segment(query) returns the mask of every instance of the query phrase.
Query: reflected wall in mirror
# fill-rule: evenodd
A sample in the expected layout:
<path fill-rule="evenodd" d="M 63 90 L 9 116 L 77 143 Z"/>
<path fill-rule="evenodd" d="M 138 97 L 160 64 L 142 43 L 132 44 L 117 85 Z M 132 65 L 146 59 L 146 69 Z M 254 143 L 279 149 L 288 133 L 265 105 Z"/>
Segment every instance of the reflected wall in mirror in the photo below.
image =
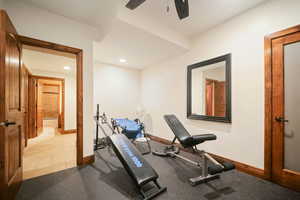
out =
<path fill-rule="evenodd" d="M 231 65 L 231 54 L 226 55 L 192 65 L 188 66 L 188 93 L 187 117 L 190 119 L 194 119 L 214 121 L 225 122 L 231 122 L 231 93 L 230 95 L 231 87 L 230 71 Z"/>

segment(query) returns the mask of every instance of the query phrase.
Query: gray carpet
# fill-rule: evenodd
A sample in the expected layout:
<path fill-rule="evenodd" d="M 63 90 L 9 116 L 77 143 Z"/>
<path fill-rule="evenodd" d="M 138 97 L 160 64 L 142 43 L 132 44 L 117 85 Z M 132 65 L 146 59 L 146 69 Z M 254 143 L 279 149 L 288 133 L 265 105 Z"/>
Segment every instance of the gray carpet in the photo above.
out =
<path fill-rule="evenodd" d="M 96 151 L 96 162 L 92 165 L 79 168 L 68 169 L 60 172 L 28 180 L 24 182 L 17 196 L 17 200 L 120 200 L 139 199 L 138 192 L 132 181 L 116 157 L 108 149 Z M 176 159 L 157 157 L 150 154 L 145 156 L 150 163 L 156 170 L 160 176 L 159 182 L 168 188 L 167 192 L 157 197 L 156 200 L 300 200 L 300 193 L 295 192 L 275 184 L 246 174 L 235 170 L 221 174 L 221 179 L 193 187 L 189 185 L 188 178 L 198 176 L 200 172 L 199 168 L 190 165 Z M 160 148 L 160 144 L 152 142 L 153 149 Z M 182 154 L 192 157 L 194 156 L 183 152 Z"/>

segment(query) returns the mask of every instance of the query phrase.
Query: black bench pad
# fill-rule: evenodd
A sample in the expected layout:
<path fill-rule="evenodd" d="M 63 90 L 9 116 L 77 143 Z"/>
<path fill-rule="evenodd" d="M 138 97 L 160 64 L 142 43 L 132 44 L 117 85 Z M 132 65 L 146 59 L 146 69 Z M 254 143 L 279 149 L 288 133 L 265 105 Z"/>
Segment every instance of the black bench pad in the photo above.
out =
<path fill-rule="evenodd" d="M 141 154 L 126 136 L 122 134 L 115 134 L 109 137 L 111 141 L 112 145 L 117 156 L 121 162 L 128 173 L 139 186 L 141 186 L 148 183 L 148 182 L 155 181 L 159 176 L 149 163 L 145 160 Z"/>
<path fill-rule="evenodd" d="M 164 115 L 164 118 L 167 123 L 173 132 L 175 136 L 179 141 L 181 145 L 185 148 L 190 147 L 192 147 L 198 144 L 200 144 L 206 141 L 212 140 L 216 140 L 217 139 L 216 135 L 212 134 L 207 134 L 197 135 L 191 136 L 189 132 L 187 131 L 183 125 L 177 118 L 175 115 Z"/>

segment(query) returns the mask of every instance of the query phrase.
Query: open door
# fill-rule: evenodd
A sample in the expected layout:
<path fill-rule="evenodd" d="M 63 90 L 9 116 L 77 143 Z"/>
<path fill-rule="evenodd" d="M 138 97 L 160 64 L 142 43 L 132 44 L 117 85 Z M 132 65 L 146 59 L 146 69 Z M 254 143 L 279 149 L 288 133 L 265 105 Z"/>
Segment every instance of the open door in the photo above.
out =
<path fill-rule="evenodd" d="M 206 96 L 206 115 L 211 116 L 215 115 L 214 114 L 213 108 L 214 106 L 214 82 L 210 80 L 207 79 L 206 82 L 206 86 L 205 90 Z"/>
<path fill-rule="evenodd" d="M 22 157 L 24 145 L 24 110 L 22 110 L 22 73 L 21 50 L 21 45 L 18 39 L 17 33 L 7 14 L 4 10 L 0 10 L 0 86 L 0 200 L 10 200 L 14 199 L 17 192 L 22 181 Z"/>
<path fill-rule="evenodd" d="M 37 113 L 36 117 L 37 131 L 37 135 L 40 135 L 42 133 L 43 129 L 43 97 L 42 93 L 43 89 L 43 84 L 42 82 L 38 80 L 37 83 L 37 100 L 36 105 Z"/>
<path fill-rule="evenodd" d="M 37 137 L 37 125 L 36 121 L 37 112 L 37 108 L 36 104 L 37 100 L 37 79 L 35 78 L 30 74 L 29 73 L 28 82 L 28 122 L 28 139 L 34 138 Z"/>
<path fill-rule="evenodd" d="M 25 147 L 26 147 L 28 143 L 28 86 L 29 76 L 29 72 L 25 65 L 23 65 L 22 68 L 22 110 L 24 110 L 24 129 Z"/>
<path fill-rule="evenodd" d="M 214 106 L 214 112 L 215 110 L 214 116 L 223 117 L 226 115 L 226 91 L 225 82 L 223 81 L 217 81 L 215 82 L 214 97 L 215 101 Z"/>

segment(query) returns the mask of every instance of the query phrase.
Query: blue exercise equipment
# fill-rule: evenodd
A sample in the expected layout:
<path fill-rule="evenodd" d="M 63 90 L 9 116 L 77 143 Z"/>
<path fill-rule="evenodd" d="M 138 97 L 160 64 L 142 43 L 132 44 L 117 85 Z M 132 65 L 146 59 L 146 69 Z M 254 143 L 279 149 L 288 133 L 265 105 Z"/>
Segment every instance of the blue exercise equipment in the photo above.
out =
<path fill-rule="evenodd" d="M 124 134 L 128 139 L 132 140 L 132 142 L 136 144 L 138 149 L 140 150 L 142 154 L 146 154 L 151 153 L 151 147 L 149 141 L 146 137 L 145 131 L 145 127 L 143 123 L 138 119 L 132 120 L 127 119 L 129 118 L 112 118 L 112 125 L 113 129 L 120 133 Z M 147 141 L 147 148 L 144 147 L 146 146 L 142 146 L 143 142 L 139 142 L 143 140 L 143 138 L 146 143 Z"/>

